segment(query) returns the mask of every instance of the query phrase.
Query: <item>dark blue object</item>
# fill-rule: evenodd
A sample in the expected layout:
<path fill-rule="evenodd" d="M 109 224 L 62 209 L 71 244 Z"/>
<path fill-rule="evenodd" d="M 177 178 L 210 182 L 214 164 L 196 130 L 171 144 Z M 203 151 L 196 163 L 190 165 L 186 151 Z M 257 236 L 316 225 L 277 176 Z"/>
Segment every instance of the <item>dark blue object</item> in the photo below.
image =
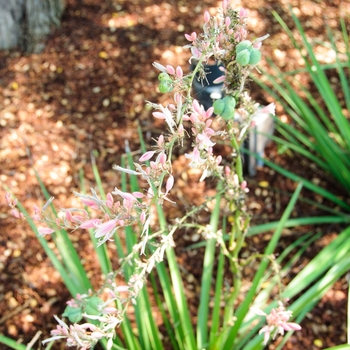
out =
<path fill-rule="evenodd" d="M 205 65 L 204 68 L 207 74 L 205 79 L 201 79 L 197 74 L 193 82 L 193 86 L 194 94 L 195 98 L 203 105 L 206 110 L 212 106 L 214 100 L 220 99 L 224 96 L 223 87 L 224 83 L 214 84 L 214 80 L 224 75 L 224 73 L 219 69 L 220 65 Z M 194 70 L 196 66 L 195 64 L 191 64 L 191 70 Z"/>

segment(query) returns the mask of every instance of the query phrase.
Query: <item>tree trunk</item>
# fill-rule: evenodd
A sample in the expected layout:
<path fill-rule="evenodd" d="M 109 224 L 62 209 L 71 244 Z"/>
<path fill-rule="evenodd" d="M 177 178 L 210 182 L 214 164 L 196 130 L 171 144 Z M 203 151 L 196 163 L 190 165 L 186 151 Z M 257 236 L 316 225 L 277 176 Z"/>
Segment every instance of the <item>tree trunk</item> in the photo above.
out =
<path fill-rule="evenodd" d="M 53 26 L 60 26 L 60 19 L 64 9 L 64 0 L 0 0 L 0 49 L 10 49 L 18 47 L 28 52 L 34 53 L 38 53 L 42 51 L 44 47 L 44 40 L 51 30 Z"/>

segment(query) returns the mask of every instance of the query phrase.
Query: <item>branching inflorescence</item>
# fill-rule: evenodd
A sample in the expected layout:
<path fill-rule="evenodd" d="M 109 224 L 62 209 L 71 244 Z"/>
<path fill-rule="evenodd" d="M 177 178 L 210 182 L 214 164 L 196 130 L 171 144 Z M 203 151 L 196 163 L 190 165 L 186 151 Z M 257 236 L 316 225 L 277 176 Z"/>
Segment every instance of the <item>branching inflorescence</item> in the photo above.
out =
<path fill-rule="evenodd" d="M 201 170 L 200 182 L 209 177 L 217 179 L 218 187 L 228 204 L 233 220 L 229 241 L 218 240 L 230 262 L 230 267 L 236 278 L 240 278 L 238 258 L 249 224 L 249 217 L 245 208 L 245 197 L 248 190 L 247 183 L 244 179 L 240 151 L 243 142 L 256 119 L 275 112 L 274 104 L 262 107 L 251 99 L 246 87 L 246 81 L 261 59 L 260 47 L 267 36 L 250 41 L 247 38 L 246 22 L 248 13 L 245 9 L 236 10 L 225 0 L 218 14 L 213 17 L 205 11 L 203 33 L 185 34 L 191 54 L 190 63 L 195 65 L 195 69 L 185 76 L 182 68 L 154 63 L 154 67 L 159 70 L 159 90 L 164 93 L 173 92 L 173 102 L 165 106 L 149 102 L 155 118 L 164 120 L 168 131 L 157 138 L 153 149 L 144 153 L 134 165 L 134 169 L 116 166 L 114 170 L 141 177 L 148 186 L 141 192 L 124 192 L 116 187 L 103 201 L 93 189 L 90 195 L 75 193 L 94 215 L 83 209 L 62 209 L 57 218 L 52 219 L 44 214 L 49 202 L 43 209 L 35 208 L 34 220 L 46 224 L 38 229 L 40 236 L 50 235 L 61 228 L 76 229 L 93 229 L 100 246 L 111 240 L 118 229 L 129 226 L 141 227 L 138 242 L 128 256 L 123 259 L 120 269 L 105 278 L 106 283 L 100 291 L 84 295 L 77 295 L 68 305 L 65 314 L 74 325 L 69 326 L 56 316 L 59 324 L 47 341 L 65 338 L 68 346 L 75 346 L 81 349 L 90 349 L 102 338 L 108 339 L 108 348 L 112 347 L 116 327 L 122 322 L 129 302 L 135 303 L 148 275 L 157 263 L 164 260 L 165 250 L 174 246 L 173 234 L 184 222 L 186 218 L 179 220 L 169 229 L 150 234 L 151 223 L 157 220 L 157 206 L 162 206 L 165 200 L 172 202 L 170 196 L 175 180 L 172 174 L 172 160 L 175 147 L 182 147 L 185 139 L 190 138 L 192 149 L 185 154 L 190 166 Z M 213 102 L 213 106 L 206 110 L 191 94 L 193 79 L 205 80 L 208 73 L 206 65 L 213 62 L 219 64 L 223 74 L 215 83 L 224 83 L 224 98 Z M 269 325 L 262 329 L 266 343 L 270 335 L 282 330 L 301 329 L 298 325 L 287 322 L 291 315 L 281 307 L 273 312 L 273 316 L 267 316 Z M 117 275 L 122 272 L 123 265 L 132 263 L 137 266 L 136 271 L 124 285 L 118 287 L 114 281 Z M 214 149 L 217 140 L 230 143 L 232 150 L 232 159 L 223 159 L 222 155 L 215 154 Z M 20 219 L 21 215 L 16 208 L 16 203 L 6 196 L 14 215 Z M 147 244 L 156 236 L 157 242 L 152 241 L 152 254 L 145 256 Z M 233 308 L 239 282 L 235 286 L 235 296 L 229 300 Z M 91 321 L 99 321 L 99 326 L 96 322 L 79 324 L 83 317 Z"/>

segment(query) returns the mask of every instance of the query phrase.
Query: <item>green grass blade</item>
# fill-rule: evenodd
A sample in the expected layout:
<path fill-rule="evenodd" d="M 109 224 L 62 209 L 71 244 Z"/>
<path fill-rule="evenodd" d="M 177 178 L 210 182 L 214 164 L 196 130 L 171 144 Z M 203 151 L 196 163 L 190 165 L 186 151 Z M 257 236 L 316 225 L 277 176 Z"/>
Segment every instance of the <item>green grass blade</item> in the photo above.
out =
<path fill-rule="evenodd" d="M 213 275 L 213 268 L 215 256 L 215 249 L 217 241 L 216 238 L 212 238 L 207 241 L 204 257 L 201 288 L 199 308 L 198 307 L 197 326 L 197 348 L 201 349 L 207 346 L 208 338 L 208 323 L 209 301 L 211 286 L 212 279 Z M 221 194 L 217 193 L 215 200 L 215 206 L 213 211 L 211 215 L 210 225 L 212 232 L 216 232 L 218 229 L 218 223 L 220 215 L 220 208 Z"/>
<path fill-rule="evenodd" d="M 27 349 L 26 345 L 21 344 L 16 342 L 16 341 L 1 334 L 0 335 L 0 343 L 1 343 L 12 348 L 12 349 L 19 350 L 32 350 L 32 348 L 28 349 Z"/>
<path fill-rule="evenodd" d="M 209 341 L 211 345 L 214 343 L 220 331 L 220 314 L 222 307 L 221 303 L 222 303 L 223 284 L 224 278 L 225 256 L 220 248 L 218 259 L 218 264 L 216 276 L 215 281 L 215 286 L 214 305 L 212 313 L 212 318 Z M 222 231 L 225 232 L 226 230 L 226 218 L 224 218 L 223 221 Z"/>

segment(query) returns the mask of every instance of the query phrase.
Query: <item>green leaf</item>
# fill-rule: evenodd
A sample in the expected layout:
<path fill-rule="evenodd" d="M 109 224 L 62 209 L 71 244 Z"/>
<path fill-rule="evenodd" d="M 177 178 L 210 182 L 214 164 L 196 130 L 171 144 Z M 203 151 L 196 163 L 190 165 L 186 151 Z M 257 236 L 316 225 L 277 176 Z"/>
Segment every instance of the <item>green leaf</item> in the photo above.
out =
<path fill-rule="evenodd" d="M 64 313 L 61 315 L 68 318 L 70 322 L 75 323 L 77 323 L 81 321 L 83 317 L 82 314 L 83 313 L 80 307 L 73 307 L 68 305 L 65 309 Z"/>

